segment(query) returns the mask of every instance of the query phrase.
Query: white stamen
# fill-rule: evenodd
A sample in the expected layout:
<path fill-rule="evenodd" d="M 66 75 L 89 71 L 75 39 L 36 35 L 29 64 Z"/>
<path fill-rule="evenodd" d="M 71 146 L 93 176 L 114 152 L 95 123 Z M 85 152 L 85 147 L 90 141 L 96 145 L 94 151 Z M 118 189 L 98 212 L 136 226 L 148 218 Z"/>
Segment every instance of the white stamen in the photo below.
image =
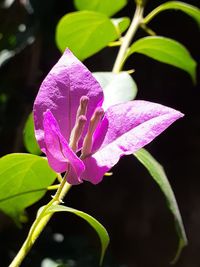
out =
<path fill-rule="evenodd" d="M 82 115 L 86 115 L 87 111 L 88 101 L 89 103 L 89 98 L 86 96 L 82 96 L 80 99 L 80 103 L 79 107 L 77 111 L 76 119 L 77 119 Z"/>
<path fill-rule="evenodd" d="M 83 131 L 85 125 L 87 120 L 86 116 L 88 103 L 89 99 L 87 96 L 82 96 L 80 99 L 80 103 L 77 112 L 76 117 L 76 121 L 71 133 L 70 140 L 70 146 L 72 149 L 72 150 L 76 152 L 77 150 L 78 145 L 78 141 L 79 141 Z"/>
<path fill-rule="evenodd" d="M 83 142 L 83 146 L 82 151 L 81 158 L 84 158 L 91 153 L 93 141 L 93 136 L 94 132 L 104 113 L 104 110 L 100 107 L 96 109 L 90 121 L 87 133 L 85 137 Z"/>
<path fill-rule="evenodd" d="M 74 128 L 73 129 L 71 137 L 72 136 L 70 143 L 70 148 L 71 146 L 72 150 L 76 152 L 77 150 L 78 145 L 78 141 L 79 141 L 83 131 L 85 125 L 87 120 L 86 116 L 82 115 L 80 115 L 76 123 Z"/>

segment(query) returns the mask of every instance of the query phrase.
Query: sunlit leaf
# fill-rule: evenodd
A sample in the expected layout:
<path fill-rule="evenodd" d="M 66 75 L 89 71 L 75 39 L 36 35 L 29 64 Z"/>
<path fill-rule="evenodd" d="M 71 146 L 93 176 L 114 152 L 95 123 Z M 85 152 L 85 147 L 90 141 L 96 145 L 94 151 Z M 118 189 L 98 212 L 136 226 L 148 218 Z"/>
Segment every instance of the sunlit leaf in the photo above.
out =
<path fill-rule="evenodd" d="M 41 265 L 43 267 L 57 267 L 60 265 L 58 263 L 49 258 L 46 258 L 42 260 Z"/>
<path fill-rule="evenodd" d="M 175 10 L 179 10 L 183 12 L 191 17 L 200 25 L 200 9 L 194 6 L 183 2 L 177 1 L 170 1 L 163 4 L 162 4 L 149 13 L 144 19 L 143 21 L 145 24 L 149 23 L 152 19 L 162 11 L 174 9 Z"/>
<path fill-rule="evenodd" d="M 137 93 L 137 86 L 135 82 L 130 75 L 126 72 L 115 73 L 109 72 L 96 72 L 92 74 L 97 80 L 100 84 L 103 89 L 104 95 L 104 100 L 103 107 L 106 109 L 110 106 L 120 103 L 122 103 L 134 99 Z"/>
<path fill-rule="evenodd" d="M 15 153 L 13 154 L 9 154 L 5 156 L 0 159 L 0 210 L 1 210 L 8 215 L 18 224 L 20 223 L 20 218 L 24 216 L 24 209 L 41 199 L 46 192 L 47 187 L 52 184 L 56 176 L 56 175 L 50 168 L 46 159 L 35 155 L 27 154 L 21 154 Z"/>
<path fill-rule="evenodd" d="M 118 12 L 119 11 L 127 4 L 127 0 L 74 0 L 74 3 L 77 9 L 80 10 L 89 10 L 99 12 L 109 16 L 111 16 Z"/>
<path fill-rule="evenodd" d="M 94 218 L 90 215 L 79 210 L 78 210 L 68 207 L 61 205 L 53 205 L 55 206 L 51 206 L 47 211 L 48 212 L 54 213 L 55 212 L 63 212 L 63 211 L 72 213 L 80 217 L 89 223 L 94 229 L 97 233 L 100 239 L 101 243 L 102 250 L 101 251 L 100 265 L 102 264 L 103 260 L 107 247 L 109 243 L 109 236 L 106 230 L 103 226 L 102 224 L 101 224 Z"/>
<path fill-rule="evenodd" d="M 14 51 L 10 51 L 6 49 L 1 51 L 0 52 L 0 69 L 4 64 L 5 63 L 10 59 L 15 56 L 15 52 Z"/>
<path fill-rule="evenodd" d="M 6 8 L 4 9 L 10 8 L 12 4 L 13 4 L 15 0 L 3 0 L 5 1 L 1 1 L 0 4 L 0 8 Z"/>
<path fill-rule="evenodd" d="M 136 158 L 140 161 L 149 172 L 150 173 L 152 177 L 159 186 L 166 198 L 168 206 L 174 217 L 177 230 L 179 238 L 179 244 L 177 252 L 175 257 L 173 261 L 174 262 L 178 259 L 180 254 L 182 250 L 187 244 L 187 239 L 184 228 L 181 216 L 175 197 L 172 189 L 163 168 L 149 152 L 144 149 L 141 149 L 135 153 L 134 154 Z"/>
<path fill-rule="evenodd" d="M 25 125 L 23 133 L 23 137 L 25 148 L 26 146 L 27 151 L 33 154 L 40 155 L 41 153 L 41 151 L 35 137 L 34 130 L 33 116 L 32 113 L 31 113 L 28 118 Z"/>
<path fill-rule="evenodd" d="M 183 45 L 176 41 L 172 39 L 158 36 L 153 36 L 155 37 L 148 37 L 142 38 L 133 43 L 130 48 L 127 54 L 127 57 L 134 53 L 138 53 L 143 54 L 147 56 L 163 63 L 169 64 L 173 66 L 181 69 L 187 72 L 191 77 L 194 82 L 196 79 L 196 62 L 191 56 L 189 52 Z"/>
<path fill-rule="evenodd" d="M 56 33 L 56 41 L 59 49 L 63 52 L 67 46 L 81 61 L 96 53 L 105 47 L 111 42 L 117 39 L 119 35 L 116 28 L 112 22 L 106 15 L 99 13 L 91 11 L 78 11 L 80 12 L 75 12 L 65 15 L 59 22 L 57 26 Z"/>

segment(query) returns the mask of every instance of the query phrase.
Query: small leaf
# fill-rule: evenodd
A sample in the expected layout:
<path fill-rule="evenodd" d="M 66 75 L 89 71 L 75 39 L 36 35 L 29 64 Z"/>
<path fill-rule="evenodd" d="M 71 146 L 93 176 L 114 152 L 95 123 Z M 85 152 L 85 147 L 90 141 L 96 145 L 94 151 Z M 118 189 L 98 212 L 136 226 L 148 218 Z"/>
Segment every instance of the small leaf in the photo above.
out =
<path fill-rule="evenodd" d="M 28 152 L 32 153 L 33 154 L 40 155 L 41 153 L 41 151 L 35 137 L 34 128 L 33 117 L 32 112 L 28 117 L 28 118 L 25 125 L 23 133 L 23 138 L 24 144 Z"/>
<path fill-rule="evenodd" d="M 116 28 L 117 32 L 118 32 L 118 36 L 121 37 L 121 34 L 129 27 L 130 23 L 130 19 L 127 17 L 121 17 L 123 18 L 111 19 L 111 20 Z"/>
<path fill-rule="evenodd" d="M 162 4 L 156 8 L 151 12 L 144 18 L 143 23 L 147 24 L 148 23 L 158 14 L 163 11 L 172 9 L 179 10 L 183 12 L 191 17 L 200 25 L 200 9 L 194 6 L 183 2 L 177 1 L 170 1 L 163 4 Z"/>
<path fill-rule="evenodd" d="M 175 197 L 172 189 L 163 168 L 149 152 L 144 149 L 140 149 L 140 150 L 134 153 L 134 155 L 144 166 L 149 172 L 164 194 L 166 198 L 168 205 L 168 206 L 174 217 L 177 230 L 179 238 L 179 246 L 175 257 L 173 261 L 175 263 L 178 259 L 182 250 L 187 244 L 187 239 L 184 228 L 181 216 Z"/>
<path fill-rule="evenodd" d="M 15 154 L 9 154 L 5 156 L 0 159 L 0 193 L 1 191 L 0 200 L 0 209 L 8 215 L 18 224 L 20 224 L 20 217 L 23 217 L 24 209 L 41 199 L 46 192 L 48 186 L 52 184 L 56 177 L 56 175 L 50 168 L 46 159 L 35 155 L 14 153 Z"/>
<path fill-rule="evenodd" d="M 152 58 L 156 60 L 173 66 L 181 69 L 187 72 L 191 77 L 194 82 L 195 82 L 196 78 L 196 62 L 191 56 L 189 52 L 183 45 L 173 39 L 157 36 L 154 37 L 148 37 L 142 38 L 133 43 L 129 49 L 125 61 L 131 54 L 136 53 L 140 53 Z"/>
<path fill-rule="evenodd" d="M 59 264 L 55 261 L 49 258 L 44 258 L 41 263 L 41 266 L 44 267 L 71 267 L 69 265 L 67 266 L 63 264 Z"/>
<path fill-rule="evenodd" d="M 56 33 L 56 41 L 59 49 L 63 52 L 67 47 L 81 60 L 85 59 L 96 53 L 105 47 L 111 42 L 118 38 L 118 33 L 114 25 L 110 19 L 106 15 L 99 13 L 91 11 L 78 11 L 80 12 L 75 12 L 65 15 L 59 22 L 57 26 Z"/>
<path fill-rule="evenodd" d="M 10 51 L 10 50 L 5 49 L 1 51 L 0 52 L 0 68 L 9 60 L 15 56 L 15 52 L 14 51 Z"/>
<path fill-rule="evenodd" d="M 47 211 L 48 212 L 63 212 L 63 211 L 72 213 L 80 217 L 89 223 L 94 229 L 97 233 L 100 239 L 102 248 L 101 252 L 100 265 L 102 265 L 103 260 L 107 247 L 109 243 L 109 236 L 106 230 L 103 226 L 103 225 L 99 223 L 96 219 L 86 213 L 83 212 L 72 208 L 60 205 L 53 205 L 55 206 L 51 206 Z"/>
<path fill-rule="evenodd" d="M 127 0 L 88 0 L 74 0 L 74 3 L 77 9 L 80 10 L 89 10 L 99 12 L 104 14 L 108 16 L 112 16 L 113 15 L 119 11 L 127 4 Z"/>
<path fill-rule="evenodd" d="M 97 72 L 93 73 L 93 75 L 97 80 L 100 84 L 103 90 L 104 94 L 104 101 L 103 105 L 104 109 L 106 109 L 110 106 L 128 101 L 132 100 L 136 97 L 137 91 L 137 86 L 135 82 L 130 75 L 126 72 L 115 73 L 109 72 Z"/>

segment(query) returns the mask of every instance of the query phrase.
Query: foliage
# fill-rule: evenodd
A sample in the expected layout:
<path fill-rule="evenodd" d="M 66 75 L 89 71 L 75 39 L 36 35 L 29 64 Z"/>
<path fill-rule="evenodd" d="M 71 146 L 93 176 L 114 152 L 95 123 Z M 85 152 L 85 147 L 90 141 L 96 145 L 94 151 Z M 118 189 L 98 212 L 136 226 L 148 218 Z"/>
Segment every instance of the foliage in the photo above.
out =
<path fill-rule="evenodd" d="M 157 36 L 155 37 L 148 37 L 142 38 L 138 40 L 130 46 L 130 48 L 127 52 L 127 57 L 134 53 L 140 53 L 159 61 L 165 63 L 169 64 L 173 66 L 181 69 L 184 70 L 189 73 L 193 81 L 197 80 L 196 79 L 196 63 L 193 59 L 190 54 L 185 47 L 176 41 L 173 40 L 169 38 L 159 37 L 161 36 Z"/>
<path fill-rule="evenodd" d="M 72 213 L 82 218 L 86 221 L 94 228 L 98 235 L 100 239 L 102 248 L 100 261 L 100 265 L 102 265 L 103 260 L 107 247 L 109 243 L 109 237 L 107 232 L 105 228 L 95 219 L 91 216 L 86 213 L 83 212 L 72 208 L 60 205 L 50 207 L 47 211 L 47 213 L 64 212 L 64 211 L 67 212 Z"/>
<path fill-rule="evenodd" d="M 52 184 L 56 178 L 56 174 L 52 171 L 48 165 L 47 161 L 43 158 L 35 155 L 27 154 L 23 154 L 17 153 L 15 154 L 9 154 L 5 156 L 0 159 L 0 167 L 1 171 L 0 176 L 0 184 L 1 192 L 0 205 L 0 209 L 13 218 L 17 224 L 24 220 L 24 209 L 36 202 L 43 197 L 47 190 L 48 186 Z"/>
<path fill-rule="evenodd" d="M 33 116 L 32 113 L 31 113 L 28 118 L 25 125 L 24 130 L 24 144 L 26 148 L 27 151 L 32 154 L 40 155 L 41 153 L 41 151 L 36 140 L 34 132 Z"/>
<path fill-rule="evenodd" d="M 163 168 L 149 152 L 144 149 L 142 149 L 133 154 L 140 161 L 149 172 L 152 177 L 159 186 L 166 198 L 168 206 L 174 217 L 178 235 L 179 235 L 179 245 L 176 256 L 175 257 L 173 261 L 175 263 L 177 259 L 178 259 L 180 255 L 179 255 L 183 247 L 187 245 L 187 239 L 184 228 L 182 220 L 176 200 L 173 192 L 167 177 Z"/>
<path fill-rule="evenodd" d="M 144 10 L 145 6 L 141 3 L 137 5 L 132 22 L 128 17 L 111 17 L 124 8 L 127 4 L 126 0 L 115 1 L 99 0 L 92 1 L 88 0 L 74 0 L 74 4 L 78 11 L 72 12 L 64 15 L 57 24 L 55 37 L 58 48 L 62 53 L 68 46 L 80 60 L 84 60 L 92 56 L 107 47 L 119 46 L 120 48 L 112 72 L 101 71 L 92 74 L 102 86 L 106 100 L 104 103 L 105 110 L 112 105 L 126 102 L 134 99 L 137 93 L 138 87 L 131 76 L 132 71 L 123 71 L 124 66 L 134 53 L 142 54 L 160 62 L 167 64 L 180 69 L 188 73 L 194 83 L 196 80 L 196 63 L 192 56 L 185 46 L 177 41 L 168 37 L 156 35 L 153 30 L 149 28 L 149 24 L 152 19 L 164 11 L 173 10 L 177 10 L 182 12 L 200 24 L 200 10 L 196 7 L 183 2 L 175 1 L 166 2 L 157 7 L 144 17 Z M 23 154 L 19 153 L 9 154 L 0 159 L 0 186 L 1 192 L 0 205 L 0 209 L 14 220 L 19 225 L 25 218 L 25 209 L 36 202 L 41 199 L 54 181 L 56 177 L 61 180 L 61 175 L 54 172 L 47 163 L 46 158 L 39 156 L 41 152 L 35 138 L 33 120 L 31 113 L 27 120 L 24 129 L 24 145 L 26 149 L 30 154 Z M 179 247 L 175 260 L 177 259 L 182 249 L 187 243 L 187 239 L 178 206 L 172 189 L 163 168 L 146 150 L 142 149 L 133 154 L 144 166 L 149 172 L 151 176 L 157 183 L 161 189 L 167 200 L 168 206 L 174 217 L 179 237 Z M 100 239 L 102 247 L 101 260 L 101 264 L 109 241 L 108 234 L 103 226 L 95 219 L 89 215 L 80 211 L 59 204 L 67 191 L 61 194 L 66 185 L 60 183 L 57 192 L 58 196 L 51 201 L 38 214 L 34 226 L 30 232 L 28 237 L 28 241 L 25 245 L 30 245 L 30 239 L 32 235 L 37 237 L 47 222 L 47 215 L 62 211 L 70 212 L 79 216 L 88 222 L 96 231 Z M 0 46 L 0 67 L 7 63 L 8 61 L 23 51 L 25 47 L 34 41 L 35 27 L 24 34 L 20 33 L 16 34 L 10 33 L 3 37 L 3 45 Z M 143 28 L 147 33 L 154 36 L 146 36 L 136 40 L 134 38 L 137 30 Z M 25 8 L 31 14 L 32 10 L 30 6 L 26 4 Z"/>
<path fill-rule="evenodd" d="M 83 60 L 99 51 L 106 46 L 111 42 L 119 38 L 119 29 L 124 31 L 128 25 L 128 24 L 125 25 L 126 27 L 121 27 L 117 25 L 109 18 L 104 14 L 92 11 L 80 11 L 65 15 L 60 21 L 57 27 L 56 35 L 56 39 L 59 49 L 63 52 L 68 45 L 74 53 L 79 59 Z M 81 40 L 81 43 L 78 41 Z"/>

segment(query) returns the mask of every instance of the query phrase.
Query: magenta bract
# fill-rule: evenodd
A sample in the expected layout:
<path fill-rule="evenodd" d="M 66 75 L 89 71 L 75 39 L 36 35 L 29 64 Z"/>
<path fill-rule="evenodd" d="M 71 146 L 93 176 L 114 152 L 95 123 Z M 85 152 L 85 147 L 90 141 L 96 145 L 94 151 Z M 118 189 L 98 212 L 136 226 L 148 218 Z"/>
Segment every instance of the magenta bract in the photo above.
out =
<path fill-rule="evenodd" d="M 150 142 L 170 125 L 184 114 L 165 106 L 145 101 L 131 101 L 111 106 L 104 112 L 101 107 L 103 103 L 103 92 L 99 84 L 88 69 L 67 49 L 56 65 L 51 70 L 43 82 L 36 98 L 33 108 L 36 138 L 42 151 L 46 154 L 50 166 L 57 172 L 68 172 L 67 179 L 70 184 L 78 184 L 85 180 L 89 181 L 95 184 L 99 183 L 102 179 L 104 174 L 112 168 L 119 160 L 121 156 L 131 154 L 144 146 Z"/>

